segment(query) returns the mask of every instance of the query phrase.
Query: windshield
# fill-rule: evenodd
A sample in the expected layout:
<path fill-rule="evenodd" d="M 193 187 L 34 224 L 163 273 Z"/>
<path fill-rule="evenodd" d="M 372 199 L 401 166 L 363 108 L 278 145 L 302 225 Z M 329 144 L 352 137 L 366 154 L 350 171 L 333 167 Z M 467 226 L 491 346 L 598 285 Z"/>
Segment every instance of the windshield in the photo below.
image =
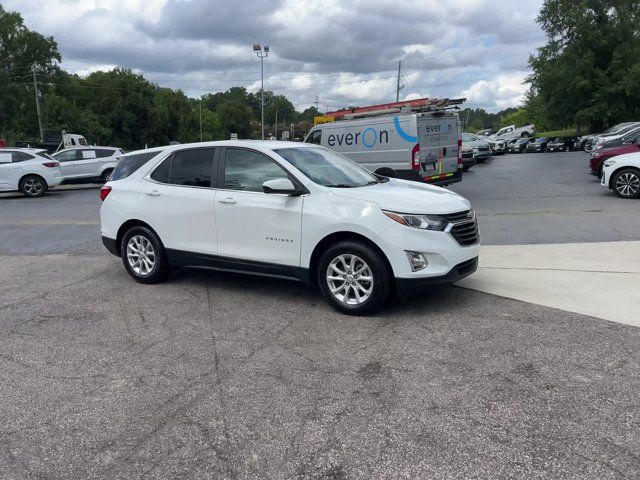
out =
<path fill-rule="evenodd" d="M 286 148 L 273 150 L 294 166 L 315 183 L 328 187 L 349 188 L 366 186 L 387 180 L 380 180 L 370 172 L 354 162 L 343 156 L 323 148 Z"/>
<path fill-rule="evenodd" d="M 477 138 L 471 134 L 464 132 L 463 132 L 461 137 L 463 142 L 472 142 L 477 140 Z"/>

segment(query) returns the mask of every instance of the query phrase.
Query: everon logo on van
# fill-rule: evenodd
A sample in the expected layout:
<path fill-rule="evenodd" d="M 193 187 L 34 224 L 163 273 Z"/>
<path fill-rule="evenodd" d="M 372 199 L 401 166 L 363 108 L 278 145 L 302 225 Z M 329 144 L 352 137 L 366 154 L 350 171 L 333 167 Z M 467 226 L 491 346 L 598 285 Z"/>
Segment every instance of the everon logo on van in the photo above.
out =
<path fill-rule="evenodd" d="M 387 144 L 389 141 L 389 134 L 387 130 L 376 131 L 373 127 L 368 127 L 362 131 L 353 133 L 331 134 L 327 136 L 327 143 L 330 147 L 346 145 L 350 146 L 362 144 L 367 148 L 371 148 L 377 144 Z"/>

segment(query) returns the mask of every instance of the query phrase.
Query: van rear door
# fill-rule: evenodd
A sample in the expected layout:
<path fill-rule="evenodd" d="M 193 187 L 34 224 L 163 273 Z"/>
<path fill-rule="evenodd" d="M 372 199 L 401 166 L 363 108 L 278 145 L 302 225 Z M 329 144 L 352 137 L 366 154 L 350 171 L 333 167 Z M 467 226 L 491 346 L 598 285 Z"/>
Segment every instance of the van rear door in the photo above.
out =
<path fill-rule="evenodd" d="M 425 182 L 444 185 L 461 181 L 461 170 L 458 166 L 460 127 L 457 114 L 434 112 L 418 116 L 418 133 L 420 149 L 420 175 Z"/>

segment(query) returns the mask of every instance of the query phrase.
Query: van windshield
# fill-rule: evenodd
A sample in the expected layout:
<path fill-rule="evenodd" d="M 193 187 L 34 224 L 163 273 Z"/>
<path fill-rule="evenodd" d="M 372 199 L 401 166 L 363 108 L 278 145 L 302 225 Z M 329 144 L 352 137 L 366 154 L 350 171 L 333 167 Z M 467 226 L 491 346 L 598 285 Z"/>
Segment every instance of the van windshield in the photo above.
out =
<path fill-rule="evenodd" d="M 375 184 L 387 180 L 381 180 L 370 172 L 344 156 L 323 148 L 286 148 L 282 149 L 275 149 L 274 151 L 299 170 L 313 182 L 326 187 L 345 188 L 352 188 Z"/>

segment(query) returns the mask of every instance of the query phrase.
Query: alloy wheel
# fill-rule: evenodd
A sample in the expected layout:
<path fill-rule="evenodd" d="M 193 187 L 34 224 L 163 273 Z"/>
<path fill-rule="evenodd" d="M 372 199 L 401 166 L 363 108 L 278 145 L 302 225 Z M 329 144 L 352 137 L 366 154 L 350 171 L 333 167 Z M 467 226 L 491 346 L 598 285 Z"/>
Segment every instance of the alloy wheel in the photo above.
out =
<path fill-rule="evenodd" d="M 374 284 L 374 279 L 371 269 L 363 259 L 355 255 L 349 254 L 341 254 L 333 259 L 328 266 L 326 274 L 326 280 L 331 293 L 337 300 L 346 305 L 358 305 L 362 304 L 368 300 L 372 293 Z"/>
<path fill-rule="evenodd" d="M 640 190 L 640 178 L 637 174 L 630 172 L 625 172 L 617 177 L 615 185 L 616 191 L 621 195 L 627 197 L 632 197 L 638 194 Z"/>
<path fill-rule="evenodd" d="M 154 269 L 156 261 L 156 254 L 152 244 L 147 238 L 141 235 L 135 235 L 128 240 L 126 251 L 127 259 L 130 267 L 136 274 L 144 277 L 150 275 Z"/>
<path fill-rule="evenodd" d="M 24 183 L 24 190 L 27 195 L 34 196 L 38 195 L 42 192 L 44 188 L 42 183 L 39 179 L 35 178 L 28 178 Z"/>

